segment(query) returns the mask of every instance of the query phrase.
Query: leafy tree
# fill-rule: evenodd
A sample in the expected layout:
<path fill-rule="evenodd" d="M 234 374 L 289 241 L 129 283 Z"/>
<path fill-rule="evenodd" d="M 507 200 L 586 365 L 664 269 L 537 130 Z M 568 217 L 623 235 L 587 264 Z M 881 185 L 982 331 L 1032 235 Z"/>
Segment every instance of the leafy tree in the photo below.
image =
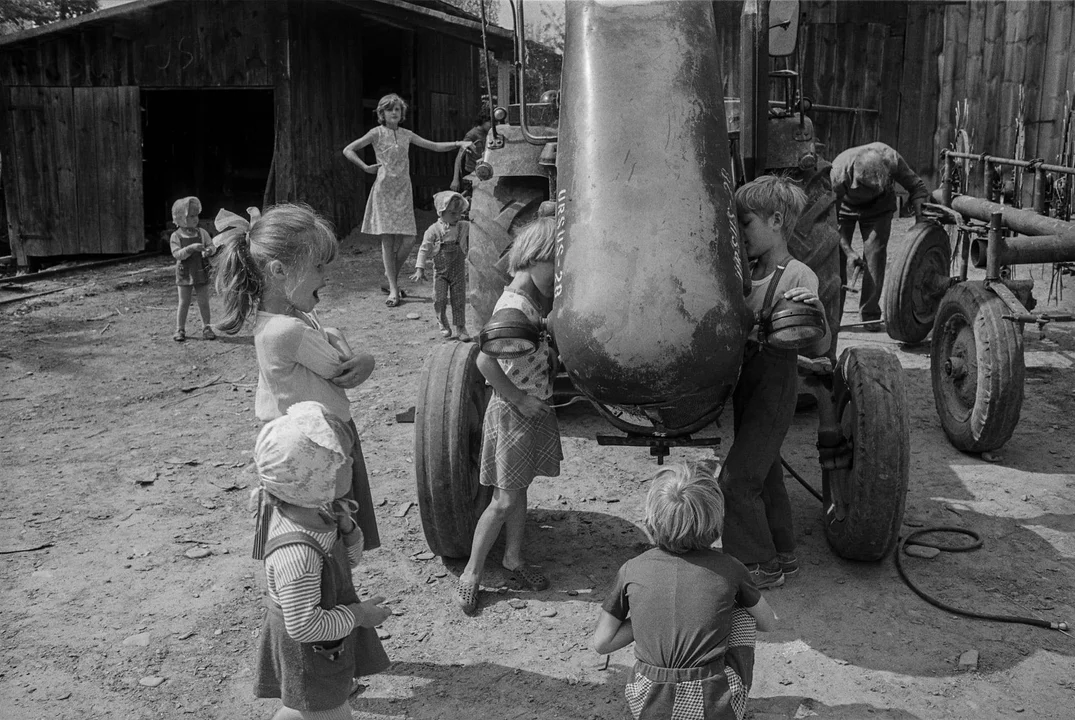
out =
<path fill-rule="evenodd" d="M 0 34 L 14 32 L 44 25 L 57 21 L 75 17 L 98 10 L 99 6 L 98 0 L 0 0 Z"/>

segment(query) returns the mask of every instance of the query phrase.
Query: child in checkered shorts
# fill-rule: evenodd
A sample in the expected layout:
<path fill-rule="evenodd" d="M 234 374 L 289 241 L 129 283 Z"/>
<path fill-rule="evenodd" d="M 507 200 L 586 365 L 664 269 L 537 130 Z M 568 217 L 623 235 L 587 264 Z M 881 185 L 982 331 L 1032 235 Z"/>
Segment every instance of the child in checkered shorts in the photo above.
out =
<path fill-rule="evenodd" d="M 628 561 L 619 569 L 614 590 L 606 597 L 593 639 L 595 650 L 609 654 L 634 642 L 636 662 L 633 679 L 624 692 L 632 715 L 637 720 L 676 719 L 683 720 L 743 720 L 753 675 L 755 632 L 772 630 L 777 616 L 755 586 L 744 564 L 712 547 L 723 531 L 724 500 L 711 468 L 706 464 L 678 463 L 659 469 L 652 479 L 646 502 L 645 527 L 656 547 Z"/>
<path fill-rule="evenodd" d="M 563 456 L 555 413 L 548 403 L 552 393 L 550 351 L 547 341 L 542 337 L 534 354 L 508 359 L 496 359 L 482 352 L 476 364 L 494 391 L 484 417 L 479 483 L 494 487 L 491 501 L 478 521 L 468 562 L 459 579 L 454 600 L 467 615 L 477 610 L 478 592 L 486 558 L 503 525 L 506 539 L 502 564 L 509 573 L 512 584 L 533 590 L 545 590 L 549 581 L 539 572 L 526 566 L 523 553 L 528 488 L 535 476 L 558 477 Z M 494 312 L 511 309 L 521 312 L 536 327 L 551 305 L 554 286 L 555 221 L 550 217 L 539 217 L 515 238 L 509 257 L 509 272 L 514 276 L 495 305 Z"/>

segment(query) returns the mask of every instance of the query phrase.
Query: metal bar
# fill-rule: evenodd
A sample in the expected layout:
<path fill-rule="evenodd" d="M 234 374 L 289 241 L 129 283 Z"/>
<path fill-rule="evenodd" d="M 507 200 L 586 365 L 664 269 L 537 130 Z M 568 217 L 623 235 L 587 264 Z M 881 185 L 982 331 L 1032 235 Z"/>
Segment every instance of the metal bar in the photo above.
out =
<path fill-rule="evenodd" d="M 1041 236 L 1026 236 L 1002 237 L 995 244 L 991 236 L 987 249 L 987 269 L 989 255 L 994 254 L 999 266 L 1024 264 L 1066 262 L 1075 261 L 1075 237 L 1063 237 L 1055 235 L 1045 235 Z"/>
<path fill-rule="evenodd" d="M 1045 185 L 1045 170 L 1039 165 L 1035 171 L 1033 189 L 1033 210 L 1040 215 L 1044 215 L 1045 205 L 1044 189 Z"/>
<path fill-rule="evenodd" d="M 557 140 L 557 135 L 537 136 L 531 133 L 527 118 L 527 102 L 525 92 L 525 74 L 526 69 L 525 60 L 526 51 L 525 44 L 525 30 L 523 0 L 517 0 L 515 7 L 515 18 L 516 53 L 515 64 L 517 71 L 517 77 L 520 112 L 520 128 L 525 139 L 529 144 L 538 145 L 543 145 L 549 142 Z"/>
<path fill-rule="evenodd" d="M 1004 226 L 1022 234 L 1039 236 L 1044 235 L 1056 235 L 1063 238 L 1075 237 L 1075 223 L 1041 215 L 1031 210 L 1017 208 L 966 195 L 957 195 L 951 199 L 950 207 L 966 217 L 985 222 L 989 221 L 993 213 L 1001 213 Z"/>
<path fill-rule="evenodd" d="M 879 110 L 870 108 L 852 107 L 826 105 L 821 104 L 811 103 L 808 110 L 824 112 L 850 113 L 879 114 Z"/>
<path fill-rule="evenodd" d="M 1001 219 L 1003 215 L 998 212 L 992 212 L 989 217 L 989 243 L 985 249 L 985 280 L 1000 280 L 1000 246 L 1004 241 L 1004 237 L 1001 231 L 1004 225 Z"/>
<path fill-rule="evenodd" d="M 977 160 L 1001 165 L 1027 168 L 1034 166 L 1048 172 L 1075 175 L 1075 167 L 1070 167 L 1043 163 L 1039 164 L 1035 161 L 1020 160 L 982 154 L 965 153 L 948 149 L 940 151 L 945 155 L 960 159 Z"/>

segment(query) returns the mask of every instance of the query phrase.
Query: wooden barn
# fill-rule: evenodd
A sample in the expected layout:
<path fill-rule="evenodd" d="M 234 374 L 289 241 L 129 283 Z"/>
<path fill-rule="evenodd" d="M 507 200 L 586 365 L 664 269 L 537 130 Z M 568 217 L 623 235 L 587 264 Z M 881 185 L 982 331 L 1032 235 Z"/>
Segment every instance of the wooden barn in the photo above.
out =
<path fill-rule="evenodd" d="M 36 256 L 139 253 L 170 221 L 170 204 L 178 197 L 197 194 L 209 219 L 222 207 L 239 212 L 266 202 L 302 201 L 329 216 L 343 237 L 360 223 L 371 176 L 366 176 L 342 157 L 341 149 L 376 123 L 374 108 L 380 96 L 396 91 L 412 106 L 405 125 L 429 140 L 461 139 L 480 108 L 479 59 L 483 41 L 481 22 L 446 3 L 433 0 L 140 0 L 0 39 L 0 157 L 10 243 L 20 267 Z M 416 199 L 420 205 L 450 181 L 455 153 L 417 152 L 411 157 Z M 511 57 L 511 34 L 494 26 L 485 33 L 486 46 L 499 57 Z"/>

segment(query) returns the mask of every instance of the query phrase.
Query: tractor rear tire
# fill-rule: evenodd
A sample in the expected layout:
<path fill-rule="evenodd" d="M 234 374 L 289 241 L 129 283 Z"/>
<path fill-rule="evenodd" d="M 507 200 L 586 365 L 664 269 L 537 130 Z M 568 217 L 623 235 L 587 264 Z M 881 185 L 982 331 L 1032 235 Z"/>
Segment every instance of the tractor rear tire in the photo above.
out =
<path fill-rule="evenodd" d="M 431 551 L 444 557 L 461 558 L 469 555 L 475 526 L 491 497 L 491 488 L 479 484 L 479 476 L 483 423 L 488 397 L 485 381 L 476 365 L 478 349 L 475 343 L 449 343 L 438 345 L 425 364 L 421 377 L 415 415 L 415 464 L 419 510 L 427 543 Z"/>
<path fill-rule="evenodd" d="M 903 369 L 894 354 L 878 348 L 852 347 L 842 353 L 834 380 L 834 394 L 837 420 L 852 449 L 852 467 L 846 470 L 823 470 L 824 501 L 823 522 L 828 542 L 837 554 L 846 559 L 865 561 L 882 560 L 896 545 L 904 511 L 909 471 L 909 424 L 903 379 Z"/>
<path fill-rule="evenodd" d="M 924 341 L 932 328 L 940 301 L 948 287 L 951 256 L 949 236 L 939 224 L 927 221 L 915 225 L 907 234 L 898 249 L 887 274 L 884 295 L 884 317 L 888 335 L 897 341 L 914 344 Z"/>
<path fill-rule="evenodd" d="M 537 216 L 538 208 L 547 195 L 548 178 L 506 176 L 493 178 L 475 185 L 470 206 L 470 246 L 467 258 L 468 268 L 468 296 L 473 326 L 480 330 L 488 321 L 496 302 L 511 279 L 507 271 L 507 257 L 517 231 Z"/>
<path fill-rule="evenodd" d="M 1009 440 L 1019 420 L 1024 392 L 1025 367 L 1022 327 L 1004 317 L 1009 311 L 1001 298 L 989 290 L 983 282 L 962 282 L 949 290 L 942 300 L 936 316 L 931 347 L 931 379 L 936 408 L 946 435 L 956 448 L 965 452 L 994 451 Z"/>

